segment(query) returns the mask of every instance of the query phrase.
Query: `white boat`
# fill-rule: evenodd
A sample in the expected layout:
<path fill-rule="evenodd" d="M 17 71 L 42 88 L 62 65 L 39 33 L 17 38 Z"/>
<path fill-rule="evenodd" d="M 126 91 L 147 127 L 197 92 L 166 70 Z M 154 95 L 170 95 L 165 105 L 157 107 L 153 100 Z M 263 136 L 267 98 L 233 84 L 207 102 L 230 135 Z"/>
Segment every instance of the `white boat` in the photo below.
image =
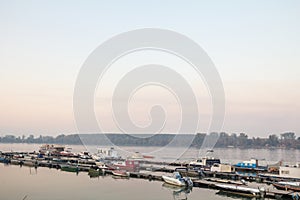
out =
<path fill-rule="evenodd" d="M 300 163 L 298 163 L 294 166 L 280 166 L 279 169 L 279 177 L 286 178 L 291 178 L 300 179 Z"/>
<path fill-rule="evenodd" d="M 183 178 L 180 174 L 179 172 L 174 172 L 172 177 L 168 176 L 162 176 L 162 178 L 166 183 L 177 186 L 182 187 L 186 186 L 190 187 L 188 186 L 193 186 L 193 183 L 191 179 L 187 177 Z"/>
<path fill-rule="evenodd" d="M 220 159 L 212 157 L 202 157 L 204 158 L 200 158 L 196 160 L 190 162 L 189 165 L 189 166 L 196 167 L 200 167 L 206 169 L 210 171 L 211 166 L 213 166 L 215 164 L 219 164 L 221 163 Z"/>
<path fill-rule="evenodd" d="M 120 177 L 129 177 L 130 173 L 126 171 L 122 170 L 113 170 L 112 173 L 112 175 Z"/>
<path fill-rule="evenodd" d="M 286 182 L 280 181 L 282 182 L 273 183 L 273 186 L 277 189 L 284 190 L 288 190 L 300 192 L 300 182 Z"/>
<path fill-rule="evenodd" d="M 128 159 L 139 160 L 140 160 L 144 159 L 143 155 L 139 152 L 135 152 L 134 154 L 128 157 Z"/>
<path fill-rule="evenodd" d="M 154 157 L 155 156 L 148 155 L 144 155 L 139 152 L 135 152 L 134 154 L 128 157 L 128 159 L 139 160 L 149 159 L 153 159 Z"/>
<path fill-rule="evenodd" d="M 39 150 L 39 153 L 44 155 L 48 155 L 52 154 L 54 155 L 58 155 L 66 149 L 64 148 L 66 147 L 57 145 L 51 144 L 53 145 L 45 144 L 41 146 Z"/>
<path fill-rule="evenodd" d="M 252 188 L 245 186 L 234 185 L 224 184 L 216 184 L 215 186 L 220 189 L 226 191 L 238 194 L 243 194 L 255 197 L 264 197 L 265 193 L 265 188 Z"/>
<path fill-rule="evenodd" d="M 95 160 L 112 159 L 120 159 L 121 157 L 118 153 L 114 148 L 114 147 L 109 148 L 111 149 L 102 149 L 98 148 L 97 151 L 97 152 L 94 156 L 93 154 L 93 159 Z"/>

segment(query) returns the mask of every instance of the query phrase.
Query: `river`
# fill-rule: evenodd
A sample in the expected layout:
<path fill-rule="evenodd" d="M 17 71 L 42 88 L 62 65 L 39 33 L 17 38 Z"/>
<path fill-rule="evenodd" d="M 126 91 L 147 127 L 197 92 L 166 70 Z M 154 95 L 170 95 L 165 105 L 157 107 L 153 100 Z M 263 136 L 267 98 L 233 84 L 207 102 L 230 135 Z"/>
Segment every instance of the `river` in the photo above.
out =
<path fill-rule="evenodd" d="M 0 185 L 1 199 L 10 200 L 8 199 L 33 200 L 71 200 L 88 199 L 92 200 L 107 199 L 119 199 L 126 200 L 143 199 L 147 200 L 162 199 L 166 200 L 177 199 L 189 199 L 193 200 L 200 199 L 237 199 L 237 198 L 219 194 L 217 190 L 204 189 L 200 188 L 193 188 L 192 191 L 188 191 L 167 187 L 161 182 L 130 178 L 131 179 L 115 179 L 109 175 L 97 178 L 90 178 L 85 171 L 76 175 L 76 173 L 64 172 L 54 169 L 43 168 L 41 167 L 37 169 L 33 168 L 0 164 Z M 294 163 L 299 160 L 299 150 L 289 150 L 277 149 L 273 150 L 259 149 L 215 149 L 213 154 L 224 162 L 228 162 L 233 163 L 238 161 L 245 160 L 255 157 L 268 164 L 280 160 L 284 160 L 285 162 Z M 34 144 L 0 144 L 0 151 L 31 151 L 38 150 L 40 145 Z M 155 158 L 159 160 L 172 160 L 178 157 L 178 153 L 183 150 L 179 148 L 169 148 L 165 150 L 166 154 Z M 132 152 L 136 151 L 143 152 L 155 152 L 155 147 L 120 147 L 125 152 Z M 190 149 L 179 159 L 184 160 L 188 160 L 198 155 L 198 149 Z M 73 151 L 81 151 L 87 148 L 80 145 L 72 145 Z M 246 198 L 238 198 L 239 199 L 248 199 Z"/>

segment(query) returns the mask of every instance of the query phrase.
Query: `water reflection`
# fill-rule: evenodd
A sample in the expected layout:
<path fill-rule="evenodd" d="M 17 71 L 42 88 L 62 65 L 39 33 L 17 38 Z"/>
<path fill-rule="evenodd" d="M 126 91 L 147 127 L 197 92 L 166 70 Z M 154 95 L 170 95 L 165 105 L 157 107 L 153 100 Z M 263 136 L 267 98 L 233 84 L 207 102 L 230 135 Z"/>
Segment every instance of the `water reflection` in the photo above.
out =
<path fill-rule="evenodd" d="M 37 171 L 38 173 L 37 168 L 35 168 L 29 167 L 29 174 L 32 175 L 37 175 Z"/>
<path fill-rule="evenodd" d="M 171 185 L 167 183 L 163 183 L 162 187 L 166 189 L 171 191 L 174 200 L 187 200 L 188 198 L 188 194 L 191 193 L 192 189 L 192 187 L 180 187 Z"/>
<path fill-rule="evenodd" d="M 241 193 L 241 195 L 235 194 L 225 191 L 221 191 L 223 190 L 220 191 L 215 194 L 222 197 L 228 197 L 232 199 L 247 200 L 264 200 L 264 198 L 256 197 L 243 196 Z"/>

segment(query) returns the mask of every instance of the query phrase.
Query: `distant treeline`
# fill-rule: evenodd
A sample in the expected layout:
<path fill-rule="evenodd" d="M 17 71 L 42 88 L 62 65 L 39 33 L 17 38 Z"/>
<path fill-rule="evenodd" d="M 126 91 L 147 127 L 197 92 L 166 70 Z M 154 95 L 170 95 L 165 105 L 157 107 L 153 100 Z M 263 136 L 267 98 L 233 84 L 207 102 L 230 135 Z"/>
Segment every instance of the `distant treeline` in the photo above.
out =
<path fill-rule="evenodd" d="M 172 145 L 177 146 L 182 146 L 191 141 L 191 146 L 200 148 L 207 134 L 201 133 L 194 135 L 177 135 L 176 140 L 174 140 L 175 134 L 159 134 L 151 136 L 144 135 L 110 134 L 86 134 L 80 135 L 76 134 L 68 135 L 61 134 L 56 137 L 48 136 L 44 136 L 34 137 L 33 135 L 27 136 L 21 136 L 7 135 L 3 137 L 0 137 L 0 143 L 37 143 L 60 144 L 73 144 L 77 145 L 82 144 L 86 144 L 99 145 L 108 144 L 103 141 L 108 138 L 113 144 L 121 146 L 165 146 L 173 141 Z M 289 148 L 300 149 L 300 137 L 296 137 L 295 133 L 291 132 L 282 133 L 281 135 L 272 134 L 265 138 L 254 137 L 250 138 L 247 134 L 243 133 L 235 134 L 228 134 L 223 132 L 219 134 L 219 138 L 215 146 L 218 148 L 225 148 L 229 147 L 234 148 Z M 211 133 L 207 136 L 215 136 L 219 133 Z"/>

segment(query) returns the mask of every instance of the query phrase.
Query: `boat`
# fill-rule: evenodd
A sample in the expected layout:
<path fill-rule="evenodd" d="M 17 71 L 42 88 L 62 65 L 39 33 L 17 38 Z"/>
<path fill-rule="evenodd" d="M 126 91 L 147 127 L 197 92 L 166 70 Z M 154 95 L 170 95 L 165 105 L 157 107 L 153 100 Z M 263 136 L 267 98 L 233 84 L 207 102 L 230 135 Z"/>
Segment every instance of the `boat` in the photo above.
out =
<path fill-rule="evenodd" d="M 246 168 L 253 169 L 257 168 L 258 164 L 258 160 L 256 159 L 250 159 L 250 161 L 246 161 L 240 162 L 234 165 L 236 168 Z"/>
<path fill-rule="evenodd" d="M 129 177 L 129 173 L 127 171 L 121 170 L 113 170 L 112 173 L 114 176 L 123 177 L 127 177 L 125 178 Z"/>
<path fill-rule="evenodd" d="M 101 170 L 99 169 L 90 168 L 88 174 L 91 178 L 95 177 L 99 177 L 102 173 L 103 174 Z"/>
<path fill-rule="evenodd" d="M 266 188 L 252 188 L 245 186 L 236 185 L 224 184 L 215 184 L 216 188 L 220 189 L 222 191 L 234 194 L 251 197 L 264 197 L 266 192 L 265 189 Z"/>
<path fill-rule="evenodd" d="M 72 152 L 72 148 L 68 147 L 70 148 L 66 148 L 63 152 L 62 150 L 59 154 L 62 156 L 72 157 L 76 155 L 73 153 Z"/>
<path fill-rule="evenodd" d="M 164 181 L 165 182 L 169 184 L 181 187 L 191 187 L 193 186 L 193 182 L 192 181 L 189 177 L 185 177 L 183 178 L 179 172 L 174 172 L 172 176 L 164 176 L 163 174 L 162 178 Z"/>
<path fill-rule="evenodd" d="M 79 158 L 84 159 L 92 159 L 92 157 L 91 157 L 89 152 L 87 151 L 83 151 L 78 154 Z"/>
<path fill-rule="evenodd" d="M 300 182 L 278 182 L 276 183 L 272 183 L 272 184 L 275 188 L 280 190 L 284 190 L 288 191 L 289 190 L 297 192 L 300 192 Z"/>
<path fill-rule="evenodd" d="M 0 157 L 0 162 L 6 164 L 8 164 L 10 161 L 10 159 L 6 157 Z"/>
<path fill-rule="evenodd" d="M 139 161 L 135 160 L 124 160 L 126 161 L 115 162 L 111 165 L 107 167 L 117 170 L 134 171 L 138 171 L 140 166 L 140 165 Z"/>
<path fill-rule="evenodd" d="M 39 150 L 39 153 L 42 155 L 60 155 L 60 152 L 64 152 L 65 151 L 65 147 L 63 146 L 56 145 L 52 144 L 53 145 L 45 144 L 41 146 Z"/>
<path fill-rule="evenodd" d="M 70 172 L 74 172 L 78 173 L 79 171 L 79 167 L 74 165 L 70 165 L 69 164 L 65 165 L 60 165 L 62 171 Z"/>
<path fill-rule="evenodd" d="M 212 157 L 204 157 L 190 162 L 189 165 L 190 166 L 196 168 L 194 167 L 199 168 L 201 168 L 207 171 L 210 171 L 211 167 L 215 164 L 219 164 L 221 163 L 220 159 Z"/>
<path fill-rule="evenodd" d="M 259 166 L 258 164 L 258 160 L 256 159 L 251 159 L 249 160 L 240 162 L 234 165 L 235 169 L 235 170 L 239 171 L 237 170 L 248 171 L 267 171 L 268 169 L 268 167 L 266 166 Z"/>
<path fill-rule="evenodd" d="M 128 159 L 135 160 L 140 160 L 144 159 L 143 155 L 139 152 L 135 152 L 135 153 L 128 157 Z"/>
<path fill-rule="evenodd" d="M 197 169 L 194 169 L 186 167 L 177 167 L 179 168 L 175 168 L 175 171 L 179 172 L 182 176 L 194 177 L 198 177 L 201 176 L 201 170 Z"/>
<path fill-rule="evenodd" d="M 279 166 L 279 177 L 283 178 L 287 178 L 300 179 L 300 163 L 298 163 L 294 166 Z"/>
<path fill-rule="evenodd" d="M 96 166 L 100 169 L 102 170 L 106 170 L 110 168 L 106 166 L 105 163 L 101 162 L 95 162 Z"/>
<path fill-rule="evenodd" d="M 212 165 L 210 171 L 213 172 L 229 173 L 233 172 L 233 169 L 231 165 L 229 164 L 222 164 L 216 163 Z"/>
<path fill-rule="evenodd" d="M 156 157 L 149 155 L 143 155 L 143 158 L 146 159 L 154 159 Z"/>
<path fill-rule="evenodd" d="M 106 160 L 116 159 L 120 159 L 121 157 L 118 153 L 114 148 L 114 147 L 109 148 L 111 149 L 102 149 L 98 148 L 97 151 L 97 153 L 92 156 L 93 159 L 97 161 L 103 160 L 108 159 Z"/>

